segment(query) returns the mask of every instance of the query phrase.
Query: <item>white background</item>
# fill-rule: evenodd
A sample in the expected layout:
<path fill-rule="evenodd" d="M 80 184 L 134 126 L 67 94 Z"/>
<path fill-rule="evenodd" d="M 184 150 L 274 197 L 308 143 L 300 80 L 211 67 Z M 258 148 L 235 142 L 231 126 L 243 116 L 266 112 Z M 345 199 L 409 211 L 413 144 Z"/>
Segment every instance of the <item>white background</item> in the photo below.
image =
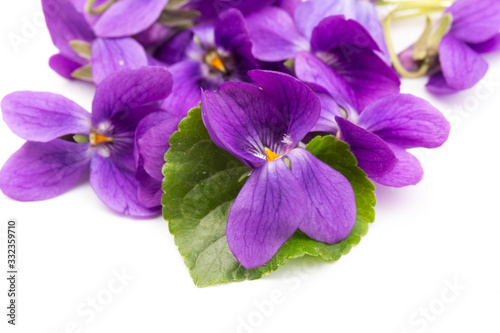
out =
<path fill-rule="evenodd" d="M 0 326 L 2 332 L 190 332 L 366 332 L 498 332 L 500 307 L 500 247 L 499 188 L 500 60 L 497 53 L 485 56 L 491 66 L 488 77 L 471 90 L 446 98 L 435 98 L 423 89 L 426 80 L 403 81 L 402 90 L 426 98 L 443 111 L 453 126 L 449 141 L 441 148 L 434 151 L 417 150 L 425 169 L 425 179 L 417 186 L 397 190 L 385 188 L 377 190 L 376 221 L 358 246 L 336 263 L 324 263 L 314 258 L 296 259 L 266 278 L 199 289 L 195 287 L 163 219 L 136 220 L 116 215 L 97 199 L 86 180 L 62 196 L 45 202 L 21 203 L 12 200 L 0 193 L 1 271 L 6 272 L 5 230 L 7 218 L 18 218 L 19 245 L 18 326 L 6 325 L 7 285 L 4 277 L 0 284 Z M 63 94 L 90 110 L 93 86 L 62 79 L 47 66 L 48 59 L 56 50 L 45 27 L 41 23 L 41 8 L 38 0 L 2 1 L 0 8 L 0 97 L 17 90 L 46 91 Z M 0 121 L 0 165 L 24 143 Z M 420 28 L 415 22 L 413 27 L 401 27 L 395 35 L 395 43 L 401 48 L 418 35 Z M 93 311 L 86 303 L 95 296 L 108 303 Z M 123 271 L 133 278 L 123 287 L 113 276 Z M 14 34 L 25 39 L 25 43 L 14 47 L 8 39 Z M 460 284 L 459 290 L 449 290 L 449 284 Z M 418 313 L 429 308 L 430 318 Z M 27 22 L 36 26 L 28 32 Z M 110 286 L 115 292 L 109 300 Z"/>

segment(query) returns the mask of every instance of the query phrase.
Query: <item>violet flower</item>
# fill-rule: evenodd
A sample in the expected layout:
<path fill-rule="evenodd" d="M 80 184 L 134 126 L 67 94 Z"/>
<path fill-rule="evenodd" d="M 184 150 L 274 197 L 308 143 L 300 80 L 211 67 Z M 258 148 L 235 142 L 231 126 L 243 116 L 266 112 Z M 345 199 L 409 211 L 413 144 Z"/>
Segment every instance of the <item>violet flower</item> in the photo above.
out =
<path fill-rule="evenodd" d="M 97 195 L 104 203 L 117 212 L 133 216 L 150 216 L 158 213 L 158 209 L 151 209 L 140 204 L 138 197 L 138 182 L 135 176 L 134 161 L 134 133 L 139 122 L 151 113 L 159 110 L 158 103 L 170 94 L 172 82 L 170 73 L 164 67 L 144 67 L 136 70 L 124 70 L 113 74 L 101 82 L 97 88 L 92 107 L 92 115 L 78 105 L 62 96 L 50 93 L 32 92 L 17 92 L 7 95 L 2 102 L 3 119 L 13 132 L 27 141 L 17 152 L 13 154 L 0 171 L 0 189 L 8 196 L 19 201 L 33 201 L 49 199 L 59 195 L 72 188 L 90 167 L 90 184 Z"/>
<path fill-rule="evenodd" d="M 500 50 L 500 2 L 496 0 L 475 1 L 471 0 L 457 0 L 449 8 L 445 10 L 444 15 L 451 15 L 451 25 L 448 32 L 439 40 L 439 46 L 430 44 L 425 58 L 415 61 L 414 45 L 401 53 L 399 59 L 403 67 L 411 73 L 418 71 L 431 76 L 426 86 L 429 91 L 438 94 L 448 94 L 471 88 L 484 77 L 488 69 L 488 64 L 479 54 Z"/>
<path fill-rule="evenodd" d="M 259 68 L 258 64 L 251 53 L 251 45 L 245 22 L 241 13 L 235 9 L 229 9 L 220 14 L 214 25 L 201 25 L 181 32 L 172 39 L 158 51 L 156 57 L 167 65 L 174 78 L 173 92 L 163 105 L 164 109 L 176 114 L 185 116 L 189 109 L 198 106 L 200 99 L 200 88 L 207 90 L 215 90 L 222 83 L 226 81 L 249 81 L 247 74 L 248 70 Z"/>
<path fill-rule="evenodd" d="M 309 87 L 289 75 L 277 72 L 256 70 L 248 73 L 259 86 L 238 82 L 223 83 L 216 92 L 203 91 L 201 104 L 203 120 L 213 141 L 220 147 L 232 153 L 253 170 L 249 178 L 231 207 L 227 223 L 226 235 L 230 249 L 240 263 L 247 269 L 266 264 L 276 252 L 298 229 L 315 240 L 334 244 L 347 237 L 355 223 L 356 209 L 353 188 L 344 176 L 319 160 L 305 149 L 296 147 L 317 121 L 320 115 L 320 102 Z"/>
<path fill-rule="evenodd" d="M 60 75 L 69 79 L 80 79 L 98 84 L 108 75 L 122 69 L 136 69 L 148 64 L 147 54 L 142 46 L 132 38 L 123 38 L 115 39 L 97 38 L 81 13 L 78 12 L 71 2 L 61 2 L 57 0 L 42 0 L 42 4 L 47 26 L 54 44 L 61 52 L 49 58 L 49 66 Z"/>
<path fill-rule="evenodd" d="M 347 20 L 342 16 L 329 16 L 323 19 L 315 26 L 310 26 L 310 22 L 316 19 L 300 14 L 302 6 L 306 6 L 307 2 L 300 5 L 296 10 L 295 20 L 285 11 L 279 8 L 271 7 L 252 14 L 247 17 L 247 23 L 253 45 L 252 52 L 257 59 L 265 61 L 281 61 L 294 58 L 296 76 L 301 80 L 314 83 L 309 74 L 319 62 L 323 62 L 333 69 L 335 75 L 331 77 L 331 85 L 337 87 L 338 93 L 336 98 L 347 98 L 350 104 L 361 110 L 377 99 L 385 95 L 399 92 L 400 81 L 396 74 L 375 52 L 381 49 L 363 26 L 354 20 Z"/>

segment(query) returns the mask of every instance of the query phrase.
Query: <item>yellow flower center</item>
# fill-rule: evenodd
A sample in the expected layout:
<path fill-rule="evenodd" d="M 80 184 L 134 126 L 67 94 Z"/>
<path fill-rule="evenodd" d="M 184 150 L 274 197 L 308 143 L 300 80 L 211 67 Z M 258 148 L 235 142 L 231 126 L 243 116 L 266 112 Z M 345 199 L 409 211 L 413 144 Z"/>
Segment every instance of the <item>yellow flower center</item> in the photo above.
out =
<path fill-rule="evenodd" d="M 269 149 L 267 148 L 265 148 L 266 155 L 269 162 L 276 160 L 276 159 L 281 157 L 281 155 L 276 154 Z"/>
<path fill-rule="evenodd" d="M 98 133 L 92 132 L 89 137 L 90 142 L 92 146 L 98 145 L 98 144 L 102 143 L 109 142 L 113 141 L 113 138 L 109 137 L 107 137 Z"/>
<path fill-rule="evenodd" d="M 212 67 L 223 73 L 226 73 L 227 71 L 222 60 L 219 55 L 215 50 L 213 50 L 208 52 L 205 56 L 205 62 Z"/>

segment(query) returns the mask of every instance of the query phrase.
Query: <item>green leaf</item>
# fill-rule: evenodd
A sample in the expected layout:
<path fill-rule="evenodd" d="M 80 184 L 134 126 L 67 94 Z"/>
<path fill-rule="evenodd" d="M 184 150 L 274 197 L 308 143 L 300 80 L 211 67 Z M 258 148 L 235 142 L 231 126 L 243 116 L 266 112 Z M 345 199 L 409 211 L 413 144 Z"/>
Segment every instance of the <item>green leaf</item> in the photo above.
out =
<path fill-rule="evenodd" d="M 202 122 L 200 108 L 190 110 L 188 117 L 181 122 L 178 130 L 170 139 L 170 148 L 165 156 L 166 163 L 163 169 L 164 178 L 163 185 L 164 194 L 162 200 L 164 217 L 169 223 L 170 232 L 174 235 L 175 241 L 196 285 L 200 287 L 225 282 L 257 279 L 268 274 L 284 264 L 290 259 L 307 255 L 320 257 L 328 261 L 334 261 L 350 251 L 352 246 L 358 244 L 362 236 L 367 233 L 369 223 L 373 222 L 375 200 L 373 184 L 366 178 L 366 174 L 356 166 L 356 159 L 350 152 L 347 144 L 336 140 L 333 136 L 317 137 L 308 144 L 307 149 L 320 159 L 342 173 L 351 182 L 356 196 L 357 216 L 355 225 L 349 236 L 341 242 L 332 245 L 312 240 L 299 231 L 281 248 L 268 264 L 252 269 L 245 269 L 237 261 L 229 249 L 225 234 L 226 223 L 230 207 L 245 182 L 237 180 L 250 170 L 239 160 L 213 143 Z"/>

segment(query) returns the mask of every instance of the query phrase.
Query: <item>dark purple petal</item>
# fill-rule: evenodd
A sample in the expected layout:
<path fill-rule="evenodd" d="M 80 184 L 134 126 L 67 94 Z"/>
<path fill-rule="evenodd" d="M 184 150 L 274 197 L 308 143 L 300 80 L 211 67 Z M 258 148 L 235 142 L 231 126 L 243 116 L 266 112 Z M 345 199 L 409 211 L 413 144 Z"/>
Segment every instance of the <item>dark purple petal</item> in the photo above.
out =
<path fill-rule="evenodd" d="M 381 177 L 373 177 L 372 180 L 384 185 L 394 187 L 401 187 L 411 185 L 415 185 L 420 182 L 423 176 L 423 170 L 419 161 L 414 156 L 398 146 L 390 145 L 391 148 L 394 152 L 399 161 L 393 170 L 389 173 Z"/>
<path fill-rule="evenodd" d="M 81 107 L 72 101 L 60 95 L 49 93 L 22 91 L 9 94 L 1 102 L 3 119 L 12 131 L 17 135 L 26 140 L 43 142 L 47 142 L 62 136 L 69 134 L 89 134 L 91 126 L 90 119 L 90 114 Z"/>
<path fill-rule="evenodd" d="M 289 75 L 282 73 L 270 71 L 255 70 L 248 73 L 251 78 L 269 95 L 273 98 L 281 112 L 281 118 L 287 123 L 287 138 L 290 142 L 289 147 L 295 147 L 318 121 L 321 111 L 321 103 L 315 94 L 308 86 Z"/>
<path fill-rule="evenodd" d="M 270 5 L 275 1 L 273 0 L 254 0 L 250 1 L 234 0 L 192 0 L 185 6 L 188 8 L 197 10 L 201 12 L 201 17 L 197 20 L 200 22 L 208 21 L 212 21 L 218 17 L 221 13 L 229 9 L 234 8 L 240 10 L 244 15 L 254 12 Z"/>
<path fill-rule="evenodd" d="M 190 109 L 199 105 L 201 98 L 201 80 L 203 79 L 202 66 L 200 62 L 192 60 L 186 60 L 169 67 L 169 71 L 171 72 L 173 79 L 172 93 L 168 96 L 162 104 L 161 108 L 171 113 L 181 116 L 186 116 Z"/>
<path fill-rule="evenodd" d="M 500 34 L 498 34 L 492 38 L 484 42 L 477 44 L 469 44 L 469 45 L 472 49 L 478 53 L 488 53 L 498 51 L 500 50 Z"/>
<path fill-rule="evenodd" d="M 342 16 L 329 16 L 321 21 L 313 30 L 311 41 L 311 50 L 313 53 L 318 52 L 326 52 L 330 51 L 336 47 L 342 45 L 351 45 L 360 48 L 366 48 L 372 50 L 380 50 L 377 44 L 373 39 L 365 28 L 357 22 L 353 20 L 347 20 Z"/>
<path fill-rule="evenodd" d="M 346 238 L 353 228 L 356 218 L 356 208 L 354 192 L 350 183 L 342 174 L 321 161 L 304 149 L 300 148 L 296 148 L 287 155 L 291 163 L 291 171 L 305 190 L 309 204 L 308 214 L 299 226 L 300 230 L 313 239 L 331 244 L 336 243 Z"/>
<path fill-rule="evenodd" d="M 20 201 L 33 201 L 49 199 L 57 196 L 65 192 L 75 185 L 88 169 L 91 153 L 89 144 L 80 144 L 68 142 L 60 139 L 57 139 L 52 141 L 44 143 L 28 141 L 15 153 L 9 158 L 0 171 L 0 188 L 7 196 Z"/>
<path fill-rule="evenodd" d="M 299 183 L 286 164 L 281 158 L 255 169 L 238 195 L 230 210 L 227 224 L 226 235 L 230 250 L 242 266 L 248 269 L 260 266 L 268 262 L 282 245 L 293 235 L 307 214 L 307 196 Z"/>
<path fill-rule="evenodd" d="M 156 179 L 152 177 L 146 174 L 142 178 L 138 178 L 139 183 L 138 192 L 138 199 L 141 204 L 142 205 L 149 208 L 156 208 L 158 213 L 162 212 L 161 211 L 161 199 L 163 194 L 162 185 L 162 181 Z"/>
<path fill-rule="evenodd" d="M 112 74 L 102 81 L 100 85 L 97 87 L 92 107 L 92 123 L 96 125 L 102 122 L 110 119 L 117 113 L 121 111 L 131 111 L 142 106 L 161 101 L 170 94 L 172 86 L 172 76 L 166 68 L 157 66 L 153 67 L 144 67 L 137 69 L 127 69 Z"/>
<path fill-rule="evenodd" d="M 97 36 L 110 38 L 125 37 L 137 34 L 147 29 L 154 24 L 167 4 L 168 0 L 122 0 L 115 3 L 103 13 L 94 26 L 94 30 Z"/>
<path fill-rule="evenodd" d="M 58 74 L 67 79 L 73 80 L 74 79 L 71 74 L 78 68 L 82 67 L 82 64 L 74 61 L 61 54 L 54 54 L 49 60 L 49 66 Z"/>
<path fill-rule="evenodd" d="M 134 36 L 137 41 L 146 48 L 153 47 L 157 46 L 160 43 L 165 41 L 172 33 L 172 29 L 162 24 L 157 22 L 150 27 L 146 30 Z"/>
<path fill-rule="evenodd" d="M 372 50 L 345 45 L 336 48 L 334 52 L 330 52 L 324 55 L 326 61 L 332 61 L 331 65 L 338 73 L 342 75 L 352 88 L 356 97 L 359 109 L 362 110 L 372 102 L 383 96 L 391 94 L 398 93 L 400 89 L 400 81 L 398 76 L 394 70 L 390 67 L 379 57 Z"/>
<path fill-rule="evenodd" d="M 296 8 L 302 3 L 302 0 L 277 0 L 274 5 L 283 9 L 288 12 L 289 16 L 290 15 L 293 19 Z"/>
<path fill-rule="evenodd" d="M 218 46 L 231 53 L 237 63 L 238 71 L 241 71 L 245 75 L 248 70 L 258 68 L 259 66 L 254 58 L 252 54 L 252 45 L 247 27 L 243 15 L 237 9 L 230 9 L 220 14 L 215 23 L 215 44 Z"/>
<path fill-rule="evenodd" d="M 189 30 L 183 30 L 173 36 L 155 52 L 155 57 L 159 60 L 168 65 L 172 65 L 186 59 L 186 50 L 189 44 L 193 43 L 193 32 Z"/>
<path fill-rule="evenodd" d="M 484 77 L 488 69 L 488 65 L 486 61 L 466 44 L 448 33 L 442 40 L 439 46 L 439 55 L 442 71 L 448 85 L 453 88 L 459 90 L 464 90 L 472 87 Z"/>
<path fill-rule="evenodd" d="M 61 54 L 74 61 L 83 64 L 87 62 L 87 60 L 82 58 L 76 54 L 69 44 L 70 41 L 77 40 L 90 43 L 95 37 L 90 27 L 82 14 L 78 12 L 71 2 L 55 0 L 42 0 L 42 4 L 46 22 L 48 28 L 54 45 L 60 50 Z"/>
<path fill-rule="evenodd" d="M 452 27 L 449 33 L 458 39 L 468 43 L 480 43 L 488 40 L 497 35 L 500 29 L 500 1 L 496 0 L 483 0 L 479 1 L 473 0 L 456 0 L 444 13 L 451 13 L 453 17 Z"/>
<path fill-rule="evenodd" d="M 133 166 L 133 161 L 132 156 L 128 157 L 124 157 L 126 161 L 121 160 L 123 157 L 106 158 L 97 153 L 92 158 L 90 166 L 90 183 L 94 191 L 102 202 L 115 211 L 127 215 L 141 217 L 152 216 L 158 214 L 158 209 L 147 208 L 140 203 L 138 197 L 138 182 L 135 177 L 135 172 Z"/>
<path fill-rule="evenodd" d="M 365 171 L 369 178 L 382 176 L 392 171 L 398 162 L 397 158 L 386 142 L 376 135 L 340 117 L 335 117 L 336 120 L 340 129 L 341 139 L 349 144 L 351 151 L 355 156 L 358 162 L 358 166 Z"/>
<path fill-rule="evenodd" d="M 92 44 L 92 56 L 91 61 L 93 78 L 96 85 L 100 84 L 106 77 L 115 72 L 125 69 L 136 69 L 148 65 L 148 61 L 146 53 L 143 47 L 138 42 L 131 38 L 109 39 L 105 39 L 97 38 Z"/>
<path fill-rule="evenodd" d="M 336 102 L 346 110 L 357 109 L 357 102 L 354 92 L 352 88 L 341 75 L 311 53 L 307 52 L 300 52 L 295 59 L 295 71 L 298 78 L 306 83 L 322 87 L 329 94 L 334 98 Z"/>
<path fill-rule="evenodd" d="M 450 125 L 442 113 L 425 100 L 408 94 L 397 94 L 382 98 L 371 105 L 362 113 L 357 123 L 367 130 L 379 136 L 387 142 L 405 148 L 413 148 L 417 147 L 434 148 L 441 146 L 447 140 L 450 130 Z"/>
<path fill-rule="evenodd" d="M 169 138 L 177 129 L 181 118 L 164 111 L 153 113 L 143 119 L 139 124 L 136 131 L 136 148 L 140 159 L 145 170 L 149 175 L 158 180 L 163 180 L 162 169 L 165 162 L 164 156 L 169 147 Z"/>
<path fill-rule="evenodd" d="M 459 91 L 458 89 L 455 89 L 449 86 L 441 71 L 439 71 L 430 77 L 428 82 L 426 85 L 427 90 L 434 94 L 441 95 L 451 94 L 455 93 Z"/>
<path fill-rule="evenodd" d="M 260 60 L 267 61 L 282 61 L 288 59 L 294 58 L 297 53 L 303 50 L 309 50 L 309 41 L 301 35 L 295 27 L 293 20 L 286 11 L 275 7 L 270 7 L 250 15 L 246 18 L 248 28 L 253 46 L 252 51 L 255 57 Z"/>

